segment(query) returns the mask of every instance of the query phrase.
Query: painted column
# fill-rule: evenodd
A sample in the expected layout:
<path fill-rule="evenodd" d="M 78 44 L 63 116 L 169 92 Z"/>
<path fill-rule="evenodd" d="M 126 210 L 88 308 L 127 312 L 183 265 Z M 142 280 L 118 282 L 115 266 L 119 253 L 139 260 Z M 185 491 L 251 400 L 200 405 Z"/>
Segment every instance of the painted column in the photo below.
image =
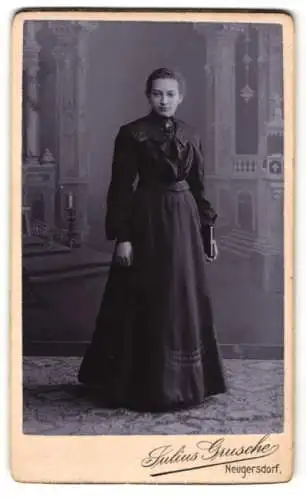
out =
<path fill-rule="evenodd" d="M 78 170 L 78 175 L 81 182 L 79 185 L 79 202 L 80 224 L 82 241 L 86 241 L 89 237 L 90 227 L 88 223 L 88 190 L 90 178 L 90 159 L 91 155 L 90 146 L 88 115 L 87 111 L 88 107 L 88 85 L 89 63 L 89 47 L 91 35 L 96 29 L 98 25 L 94 22 L 78 22 L 77 63 L 77 94 L 76 98 L 77 106 L 77 135 L 78 139 L 77 146 Z"/>
<path fill-rule="evenodd" d="M 235 121 L 235 43 L 241 28 L 238 24 L 221 24 L 195 23 L 194 28 L 205 40 L 206 58 L 204 68 L 206 79 L 206 101 L 207 105 L 206 116 L 206 139 L 208 146 L 206 153 L 207 177 L 212 180 L 214 187 L 214 202 L 219 215 L 219 224 L 228 225 L 232 211 L 230 194 L 230 181 L 232 165 L 232 159 L 235 149 L 235 129 L 233 125 Z"/>
<path fill-rule="evenodd" d="M 56 41 L 53 51 L 53 55 L 56 63 L 56 126 L 57 130 L 56 143 L 56 155 L 58 162 L 56 185 L 57 184 L 55 207 L 56 226 L 63 229 L 66 225 L 66 217 L 65 208 L 67 204 L 66 199 L 72 188 L 71 184 L 72 178 L 75 168 L 75 162 L 76 158 L 75 151 L 76 138 L 75 131 L 75 111 L 74 107 L 75 81 L 74 72 L 76 36 L 73 23 L 65 21 L 49 21 L 49 29 L 54 33 Z"/>
<path fill-rule="evenodd" d="M 276 25 L 271 28 L 269 35 L 269 56 L 270 60 L 269 69 L 269 120 L 267 125 L 268 155 L 266 174 L 269 186 L 269 211 L 269 237 L 274 247 L 280 252 L 282 252 L 283 242 L 283 233 L 282 229 L 283 223 L 282 205 L 283 193 L 283 182 L 284 176 L 283 167 L 283 133 L 284 129 L 283 118 L 283 84 L 282 55 L 282 38 L 281 27 Z"/>
<path fill-rule="evenodd" d="M 61 225 L 65 225 L 65 209 L 68 196 L 72 196 L 73 206 L 77 212 L 76 228 L 82 243 L 88 239 L 89 228 L 87 218 L 87 204 L 90 163 L 90 154 L 89 135 L 87 117 L 87 108 L 88 90 L 87 86 L 88 64 L 88 46 L 90 35 L 97 27 L 97 23 L 91 22 L 66 22 L 49 22 L 49 26 L 55 35 L 57 42 L 53 52 L 56 62 L 57 73 L 56 77 L 57 91 L 57 120 L 58 128 L 57 151 L 59 162 L 59 169 L 58 184 L 61 188 L 58 192 L 59 199 L 57 205 L 57 217 Z"/>
<path fill-rule="evenodd" d="M 270 62 L 269 67 L 269 122 L 273 121 L 275 118 L 275 102 L 279 103 L 282 98 L 283 93 L 283 89 L 282 62 L 282 39 L 281 26 L 275 25 L 269 29 L 269 58 Z M 280 112 L 281 116 L 282 116 L 282 111 Z"/>
<path fill-rule="evenodd" d="M 283 285 L 282 280 L 283 240 L 283 113 L 282 105 L 283 93 L 282 47 L 281 28 L 276 25 L 267 27 L 259 27 L 259 78 L 261 97 L 259 101 L 260 133 L 260 154 L 264 160 L 262 172 L 258 179 L 258 220 L 260 221 L 258 234 L 257 247 L 263 258 L 263 285 L 266 290 L 276 289 L 281 290 Z"/>
<path fill-rule="evenodd" d="M 215 158 L 215 169 L 218 174 L 224 174 L 229 175 L 232 169 L 232 158 L 235 151 L 235 126 L 234 128 L 236 110 L 235 103 L 235 45 L 239 29 L 235 24 L 229 24 L 227 25 L 222 25 L 216 34 L 215 61 Z"/>
<path fill-rule="evenodd" d="M 215 170 L 215 149 L 214 147 L 215 137 L 215 61 L 216 39 L 215 41 L 216 28 L 209 24 L 195 23 L 194 25 L 194 29 L 199 35 L 199 41 L 203 46 L 203 60 L 204 64 L 203 68 L 205 76 L 205 89 L 202 90 L 205 92 L 205 101 L 206 105 L 205 114 L 205 141 L 207 145 L 204 152 L 205 156 L 206 171 L 208 175 L 213 175 Z"/>
<path fill-rule="evenodd" d="M 258 37 L 258 57 L 257 61 L 258 71 L 258 91 L 259 95 L 258 104 L 258 114 L 259 136 L 259 155 L 262 159 L 267 153 L 267 123 L 269 118 L 268 113 L 269 113 L 268 106 L 269 90 L 268 86 L 269 64 L 269 29 L 264 25 L 257 27 Z"/>
<path fill-rule="evenodd" d="M 257 207 L 258 219 L 257 234 L 258 242 L 267 239 L 269 230 L 268 227 L 269 223 L 267 215 L 267 190 L 266 175 L 268 147 L 267 144 L 267 126 L 269 119 L 269 66 L 270 62 L 269 57 L 269 32 L 270 28 L 263 25 L 257 28 L 258 34 L 258 90 L 260 98 L 258 100 L 258 116 L 259 138 L 259 149 L 258 147 L 259 156 L 262 161 L 263 168 L 257 173 Z"/>
<path fill-rule="evenodd" d="M 193 28 L 205 38 L 206 50 L 206 61 L 204 67 L 206 77 L 207 101 L 209 108 L 207 115 L 207 130 L 210 136 L 214 138 L 213 144 L 215 148 L 211 157 L 215 164 L 208 170 L 220 174 L 231 168 L 231 162 L 232 156 L 235 150 L 235 131 L 233 125 L 235 121 L 235 45 L 238 33 L 243 29 L 237 24 L 225 24 L 209 25 L 205 23 L 196 23 Z"/>
<path fill-rule="evenodd" d="M 39 56 L 41 48 L 36 38 L 36 35 L 40 28 L 40 23 L 36 21 L 28 21 L 24 23 L 24 54 L 25 82 L 26 93 L 25 97 L 26 115 L 26 164 L 38 164 L 40 156 L 39 131 L 39 88 L 37 76 L 39 69 Z"/>
<path fill-rule="evenodd" d="M 73 175 L 76 171 L 76 117 L 75 98 L 76 76 L 75 68 L 76 62 L 76 45 L 77 39 L 74 26 L 72 22 L 64 22 L 50 21 L 49 25 L 56 37 L 56 44 L 53 50 L 53 54 L 56 62 L 56 89 L 57 101 L 56 105 L 57 121 L 57 155 L 59 163 L 59 172 L 61 181 L 68 177 Z"/>

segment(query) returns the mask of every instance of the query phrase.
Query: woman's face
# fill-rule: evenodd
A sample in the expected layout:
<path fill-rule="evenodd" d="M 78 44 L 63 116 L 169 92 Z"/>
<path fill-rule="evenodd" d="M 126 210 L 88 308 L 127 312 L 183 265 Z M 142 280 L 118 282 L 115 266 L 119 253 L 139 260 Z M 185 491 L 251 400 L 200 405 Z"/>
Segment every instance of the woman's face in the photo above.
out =
<path fill-rule="evenodd" d="M 169 117 L 174 115 L 178 106 L 183 100 L 183 96 L 180 94 L 179 85 L 177 81 L 173 79 L 169 78 L 161 78 L 153 81 L 150 95 L 148 97 L 150 104 L 153 110 L 154 111 L 161 116 L 165 117 Z"/>

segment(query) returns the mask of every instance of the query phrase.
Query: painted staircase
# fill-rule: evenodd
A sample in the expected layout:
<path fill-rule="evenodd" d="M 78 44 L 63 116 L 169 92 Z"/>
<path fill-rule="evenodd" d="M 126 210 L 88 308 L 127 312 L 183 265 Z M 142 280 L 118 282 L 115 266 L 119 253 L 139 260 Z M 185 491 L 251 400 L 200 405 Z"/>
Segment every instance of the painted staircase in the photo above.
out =
<path fill-rule="evenodd" d="M 237 229 L 233 229 L 229 234 L 223 235 L 219 237 L 219 246 L 221 252 L 225 251 L 244 259 L 248 259 L 256 253 L 265 256 L 279 255 L 280 251 L 267 240 L 259 240 L 251 234 L 241 230 Z"/>

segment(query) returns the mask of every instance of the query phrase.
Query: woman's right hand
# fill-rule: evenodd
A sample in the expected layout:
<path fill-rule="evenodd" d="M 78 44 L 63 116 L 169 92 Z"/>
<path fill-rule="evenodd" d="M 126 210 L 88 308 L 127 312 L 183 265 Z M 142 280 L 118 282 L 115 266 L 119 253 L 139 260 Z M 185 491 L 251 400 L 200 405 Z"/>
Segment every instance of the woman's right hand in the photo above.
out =
<path fill-rule="evenodd" d="M 117 245 L 116 250 L 115 260 L 121 265 L 125 266 L 129 266 L 132 264 L 133 256 L 133 250 L 131 242 L 127 241 L 123 242 L 119 242 Z"/>

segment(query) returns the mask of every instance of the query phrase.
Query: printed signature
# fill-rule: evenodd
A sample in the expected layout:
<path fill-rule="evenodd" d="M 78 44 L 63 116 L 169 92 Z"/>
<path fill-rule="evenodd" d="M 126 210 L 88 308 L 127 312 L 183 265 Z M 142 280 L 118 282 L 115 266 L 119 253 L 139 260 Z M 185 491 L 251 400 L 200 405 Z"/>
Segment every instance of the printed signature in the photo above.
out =
<path fill-rule="evenodd" d="M 198 441 L 193 449 L 189 448 L 184 444 L 175 449 L 172 445 L 166 445 L 157 447 L 149 451 L 147 455 L 141 460 L 141 467 L 149 468 L 155 471 L 150 474 L 153 477 L 171 474 L 205 468 L 258 459 L 272 455 L 279 449 L 279 445 L 271 443 L 270 436 L 271 435 L 267 434 L 258 439 L 254 444 L 242 445 L 235 447 L 226 446 L 226 438 L 219 438 L 213 441 L 205 440 Z M 185 464 L 185 468 L 179 468 L 160 471 L 156 471 L 160 466 L 171 465 Z"/>

